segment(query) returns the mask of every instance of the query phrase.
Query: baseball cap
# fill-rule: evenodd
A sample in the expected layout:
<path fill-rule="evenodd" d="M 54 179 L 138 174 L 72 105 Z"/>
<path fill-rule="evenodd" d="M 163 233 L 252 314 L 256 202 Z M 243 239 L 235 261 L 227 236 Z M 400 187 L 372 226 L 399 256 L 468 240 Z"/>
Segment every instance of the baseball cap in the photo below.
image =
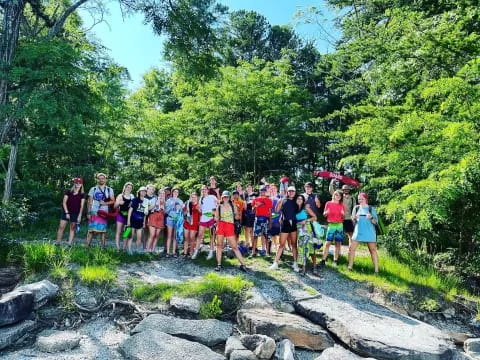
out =
<path fill-rule="evenodd" d="M 289 186 L 287 189 L 287 191 L 295 191 L 296 193 L 296 188 L 293 186 Z"/>
<path fill-rule="evenodd" d="M 230 192 L 226 190 L 222 192 L 222 197 L 230 197 Z"/>
<path fill-rule="evenodd" d="M 74 178 L 73 182 L 75 183 L 79 183 L 83 184 L 83 179 L 78 177 L 76 178 Z"/>
<path fill-rule="evenodd" d="M 147 187 L 143 186 L 141 186 L 138 191 L 138 192 L 143 191 L 147 191 Z"/>
<path fill-rule="evenodd" d="M 232 192 L 232 195 L 239 194 L 239 191 L 235 190 Z"/>
<path fill-rule="evenodd" d="M 259 190 L 261 192 L 266 192 L 267 190 L 266 186 L 262 186 Z"/>
<path fill-rule="evenodd" d="M 351 190 L 351 187 L 348 185 L 343 185 L 341 189 L 344 190 Z"/>
<path fill-rule="evenodd" d="M 312 187 L 313 189 L 314 186 L 312 182 L 307 182 L 307 184 L 306 182 L 304 186 L 307 187 Z"/>

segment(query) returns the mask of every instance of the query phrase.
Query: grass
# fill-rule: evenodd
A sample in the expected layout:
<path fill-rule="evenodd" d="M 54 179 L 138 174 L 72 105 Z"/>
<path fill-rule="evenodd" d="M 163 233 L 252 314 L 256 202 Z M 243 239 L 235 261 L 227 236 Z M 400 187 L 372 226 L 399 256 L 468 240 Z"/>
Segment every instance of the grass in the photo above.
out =
<path fill-rule="evenodd" d="M 97 266 L 92 266 L 86 265 L 79 270 L 78 274 L 81 281 L 83 283 L 90 286 L 95 285 L 109 285 L 113 284 L 116 279 L 116 270 L 106 266 L 107 265 Z"/>
<path fill-rule="evenodd" d="M 246 296 L 246 292 L 253 286 L 253 283 L 238 275 L 236 276 L 221 275 L 214 273 L 210 273 L 197 280 L 193 280 L 177 284 L 160 283 L 153 285 L 138 285 L 133 288 L 132 295 L 134 299 L 142 301 L 154 302 L 159 300 L 163 301 L 167 301 L 174 295 L 187 298 L 190 297 L 199 299 L 203 302 L 204 314 L 209 313 L 218 313 L 218 307 L 221 308 L 223 314 L 228 314 L 236 310 Z M 214 317 L 220 316 L 218 314 Z"/>

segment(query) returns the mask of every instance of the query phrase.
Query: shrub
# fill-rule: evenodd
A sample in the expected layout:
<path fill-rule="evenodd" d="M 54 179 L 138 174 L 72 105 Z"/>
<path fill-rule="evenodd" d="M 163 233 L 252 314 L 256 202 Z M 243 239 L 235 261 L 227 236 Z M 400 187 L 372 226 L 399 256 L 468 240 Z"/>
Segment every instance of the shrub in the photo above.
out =
<path fill-rule="evenodd" d="M 217 295 L 215 295 L 211 302 L 203 304 L 200 309 L 200 316 L 205 319 L 212 318 L 216 318 L 222 315 L 223 311 L 221 306 L 223 302 L 219 299 Z"/>
<path fill-rule="evenodd" d="M 60 248 L 56 248 L 55 245 L 47 243 L 28 243 L 22 245 L 22 258 L 25 272 L 28 275 L 36 273 L 46 272 L 53 267 L 62 267 L 69 263 L 70 257 L 68 251 Z"/>

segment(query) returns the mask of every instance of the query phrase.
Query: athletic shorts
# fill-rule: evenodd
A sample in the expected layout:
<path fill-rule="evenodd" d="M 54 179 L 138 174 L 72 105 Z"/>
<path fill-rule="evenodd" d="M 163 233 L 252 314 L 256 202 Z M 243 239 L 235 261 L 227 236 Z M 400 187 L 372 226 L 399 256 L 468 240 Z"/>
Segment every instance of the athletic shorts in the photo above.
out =
<path fill-rule="evenodd" d="M 254 227 L 255 219 L 255 214 L 253 213 L 245 212 L 243 218 L 243 223 L 244 227 L 252 228 Z"/>
<path fill-rule="evenodd" d="M 119 212 L 116 216 L 116 222 L 124 224 L 128 223 L 127 222 L 127 220 L 125 216 L 124 216 L 120 213 Z"/>
<path fill-rule="evenodd" d="M 166 222 L 166 226 L 173 227 L 177 226 L 176 225 L 176 220 L 173 220 L 175 219 L 169 216 L 167 216 Z"/>
<path fill-rule="evenodd" d="M 280 225 L 277 221 L 277 223 L 273 223 L 271 228 L 268 231 L 268 235 L 271 236 L 278 236 L 280 233 Z"/>
<path fill-rule="evenodd" d="M 233 223 L 226 222 L 224 221 L 220 221 L 217 227 L 216 234 L 217 236 L 234 237 L 235 235 L 235 228 Z"/>
<path fill-rule="evenodd" d="M 266 237 L 268 236 L 269 218 L 267 217 L 261 216 L 257 216 L 259 217 L 255 217 L 254 228 L 254 236 L 262 236 L 262 235 Z"/>
<path fill-rule="evenodd" d="M 284 219 L 281 225 L 280 230 L 281 233 L 292 233 L 297 231 L 296 221 L 292 220 L 288 220 Z"/>
<path fill-rule="evenodd" d="M 213 218 L 205 222 L 199 222 L 199 226 L 206 227 L 206 228 L 210 228 L 215 225 L 215 218 L 214 220 Z"/>
<path fill-rule="evenodd" d="M 76 223 L 78 219 L 78 214 L 70 213 L 70 219 L 67 219 L 66 217 L 66 213 L 62 211 L 61 220 L 67 221 L 70 222 L 74 222 Z"/>
<path fill-rule="evenodd" d="M 144 224 L 144 219 L 141 219 L 131 218 L 130 224 L 133 229 L 142 229 Z"/>
<path fill-rule="evenodd" d="M 354 231 L 354 225 L 352 220 L 350 219 L 348 220 L 344 220 L 343 223 L 343 229 L 345 233 L 353 233 Z"/>
<path fill-rule="evenodd" d="M 326 241 L 329 242 L 335 241 L 336 242 L 342 243 L 344 238 L 343 229 L 343 222 L 338 222 L 340 223 L 329 223 L 328 225 L 326 237 Z"/>

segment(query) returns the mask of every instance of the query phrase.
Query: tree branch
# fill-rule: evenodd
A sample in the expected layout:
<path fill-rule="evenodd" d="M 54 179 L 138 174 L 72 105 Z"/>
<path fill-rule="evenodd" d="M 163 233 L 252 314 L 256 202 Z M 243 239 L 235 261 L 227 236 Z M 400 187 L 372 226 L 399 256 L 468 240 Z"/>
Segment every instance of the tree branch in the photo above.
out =
<path fill-rule="evenodd" d="M 82 5 L 88 1 L 90 0 L 78 0 L 77 2 L 65 10 L 63 14 L 57 19 L 51 28 L 46 38 L 50 39 L 56 36 L 62 29 L 64 24 L 68 17 L 69 16 Z"/>

